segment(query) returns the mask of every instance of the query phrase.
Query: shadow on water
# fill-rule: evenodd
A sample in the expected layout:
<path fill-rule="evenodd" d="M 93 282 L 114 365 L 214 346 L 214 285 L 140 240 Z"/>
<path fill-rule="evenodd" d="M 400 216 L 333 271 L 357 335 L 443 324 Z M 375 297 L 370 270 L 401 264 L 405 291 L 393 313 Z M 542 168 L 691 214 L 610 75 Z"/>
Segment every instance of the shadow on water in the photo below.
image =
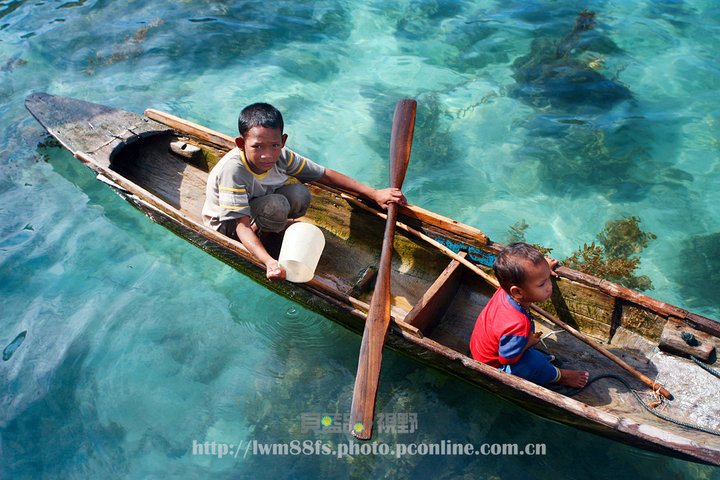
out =
<path fill-rule="evenodd" d="M 561 39 L 549 37 L 538 37 L 533 40 L 528 54 L 515 60 L 512 67 L 516 84 L 510 91 L 511 95 L 532 106 L 539 108 L 545 108 L 572 113 L 603 111 L 611 108 L 619 103 L 633 99 L 631 91 L 617 80 L 608 78 L 599 72 L 606 56 L 622 54 L 620 48 L 609 38 L 595 30 L 596 20 L 596 13 L 583 10 L 577 17 L 571 31 Z"/>
<path fill-rule="evenodd" d="M 143 226 L 149 223 L 133 209 L 110 188 L 98 180 L 92 171 L 74 158 L 70 153 L 55 143 L 53 137 L 47 137 L 47 145 L 42 144 L 38 146 L 37 153 L 52 166 L 53 171 L 75 186 L 88 196 L 88 203 L 94 208 L 101 209 L 106 216 L 116 217 L 131 226 L 126 230 L 131 233 L 137 231 L 146 232 Z M 142 236 L 138 235 L 137 241 L 142 241 Z"/>
<path fill-rule="evenodd" d="M 357 351 L 327 347 L 323 363 L 307 364 L 304 352 L 287 348 L 281 362 L 286 365 L 282 383 L 269 383 L 249 395 L 241 407 L 248 415 L 247 422 L 253 426 L 252 438 L 260 442 L 274 443 L 279 438 L 293 438 L 309 444 L 317 441 L 334 445 L 354 443 L 358 449 L 371 447 L 372 442 L 363 443 L 351 438 L 348 414 L 352 398 Z M 476 409 L 467 397 L 490 400 L 490 394 L 473 389 L 447 375 L 417 364 L 388 351 L 383 360 L 383 380 L 380 384 L 373 441 L 392 445 L 405 442 L 436 442 L 440 439 L 451 439 L 455 442 L 468 441 L 476 433 L 488 434 L 486 424 L 501 415 L 502 405 L 495 401 L 483 403 L 483 409 Z M 437 455 L 431 456 L 407 455 L 396 458 L 390 463 L 383 462 L 381 454 L 354 454 L 337 457 L 325 456 L 278 456 L 272 466 L 258 456 L 248 456 L 249 469 L 260 468 L 267 477 L 285 477 L 290 471 L 295 478 L 322 478 L 326 477 L 365 478 L 369 475 L 404 479 L 421 467 L 428 478 L 451 478 L 467 467 L 469 460 Z M 458 425 L 464 425 L 462 431 L 458 433 Z M 329 421 L 322 424 L 321 416 Z M 458 409 L 446 408 L 451 404 Z"/>
<path fill-rule="evenodd" d="M 535 111 L 523 123 L 529 134 L 520 153 L 523 168 L 535 168 L 541 181 L 541 188 L 549 193 L 582 196 L 600 193 L 617 202 L 641 200 L 650 194 L 653 188 L 669 184 L 678 195 L 686 188 L 684 182 L 693 180 L 690 175 L 673 168 L 672 161 L 680 143 L 679 132 L 685 120 L 681 118 L 670 118 L 650 111 L 639 103 L 629 88 L 617 80 L 620 70 L 609 76 L 604 75 L 605 63 L 615 62 L 625 55 L 612 40 L 599 31 L 595 13 L 584 10 L 576 18 L 574 26 L 563 38 L 556 35 L 538 37 L 532 41 L 530 53 L 516 59 L 512 66 L 516 83 L 508 91 L 509 95 L 532 107 Z"/>
<path fill-rule="evenodd" d="M 423 55 L 425 63 L 443 68 L 451 67 L 454 71 L 466 74 L 475 74 L 478 70 L 491 64 L 506 63 L 510 60 L 510 54 L 505 43 L 500 41 L 495 41 L 492 37 L 502 32 L 503 27 L 500 21 L 494 19 L 486 12 L 481 9 L 477 11 L 472 5 L 461 6 L 458 2 L 438 0 L 434 2 L 423 2 L 404 11 L 399 3 L 385 6 L 388 16 L 395 18 L 396 35 L 404 53 L 415 54 L 419 51 L 433 51 L 432 55 Z"/>
<path fill-rule="evenodd" d="M 124 235 L 128 235 L 133 241 L 129 245 L 121 244 L 123 249 L 128 248 L 132 245 L 140 246 L 144 251 L 152 251 L 156 255 L 175 259 L 186 258 L 190 254 L 203 256 L 202 251 L 189 247 L 186 243 L 175 237 L 173 233 L 157 224 L 134 208 L 108 186 L 97 179 L 95 174 L 64 149 L 56 147 L 51 140 L 48 145 L 38 146 L 37 153 L 52 166 L 53 171 L 65 180 L 76 187 L 86 195 L 88 208 L 101 214 L 109 223 L 120 228 Z M 173 245 L 180 245 L 180 248 L 171 247 L 158 249 L 158 245 L 166 241 Z M 213 271 L 209 270 L 201 276 L 205 279 L 213 278 Z M 129 253 L 116 250 L 112 254 L 118 257 Z"/>
<path fill-rule="evenodd" d="M 685 242 L 683 247 L 678 254 L 679 267 L 673 270 L 675 272 L 673 280 L 678 286 L 679 290 L 685 298 L 685 302 L 692 308 L 717 308 L 717 294 L 720 290 L 720 232 L 703 235 L 695 235 Z"/>
<path fill-rule="evenodd" d="M 230 5 L 214 2 L 194 17 L 188 17 L 188 12 L 182 9 L 175 10 L 159 18 L 140 23 L 117 18 L 117 27 L 99 32 L 93 18 L 103 15 L 103 10 L 113 8 L 112 16 L 119 15 L 112 4 L 87 6 L 85 19 L 79 17 L 43 35 L 43 43 L 35 46 L 58 68 L 70 67 L 90 75 L 101 74 L 101 70 L 115 64 L 133 64 L 145 59 L 161 59 L 153 66 L 171 69 L 174 74 L 185 71 L 201 75 L 205 72 L 218 72 L 238 63 L 250 65 L 255 61 L 277 65 L 291 75 L 297 75 L 309 81 L 316 81 L 339 71 L 336 54 L 323 55 L 320 59 L 314 53 L 284 54 L 282 50 L 293 44 L 326 45 L 331 38 L 345 39 L 350 35 L 352 24 L 348 19 L 348 13 L 342 5 L 327 5 L 323 8 L 316 5 L 281 0 L 277 2 L 246 2 Z M 72 55 L 58 56 L 54 54 L 59 50 L 69 51 Z M 174 62 L 166 62 L 166 58 L 172 58 Z M 207 39 L 199 43 L 198 38 Z"/>
<path fill-rule="evenodd" d="M 121 445 L 126 433 L 123 428 L 113 422 L 106 425 L 99 420 L 94 404 L 86 402 L 80 404 L 76 394 L 86 380 L 83 365 L 89 350 L 87 339 L 79 337 L 68 346 L 62 359 L 54 370 L 48 392 L 27 406 L 9 421 L 6 427 L 0 430 L 3 437 L 21 440 L 12 442 L 2 453 L 5 473 L 21 475 L 34 471 L 38 476 L 59 478 L 65 474 L 69 459 L 74 459 L 82 465 L 82 458 L 95 457 L 116 472 L 123 470 L 122 462 L 123 454 Z M 36 448 L 46 443 L 47 439 L 53 439 L 51 448 Z M 13 389 L 12 383 L 8 389 Z"/>
<path fill-rule="evenodd" d="M 448 123 L 443 121 L 449 114 L 445 105 L 434 93 L 425 93 L 421 92 L 413 96 L 418 102 L 412 143 L 410 168 L 414 177 L 420 177 L 433 181 L 437 180 L 447 172 L 452 172 L 453 162 L 462 158 L 462 152 L 453 141 Z M 369 108 L 375 127 L 372 135 L 364 135 L 364 142 L 381 158 L 388 158 L 391 131 L 395 103 L 408 94 L 403 90 L 389 91 L 383 86 L 376 85 L 363 90 L 363 94 L 371 104 Z M 451 173 L 457 186 L 462 180 Z M 384 88 L 386 94 L 380 96 L 376 93 Z M 440 191 L 448 186 L 441 183 Z"/>
<path fill-rule="evenodd" d="M 417 101 L 417 108 L 412 146 L 412 154 L 415 159 L 412 167 L 421 171 L 428 171 L 436 169 L 445 164 L 449 159 L 458 158 L 460 151 L 449 138 L 450 131 L 448 127 L 443 125 L 442 118 L 448 115 L 446 106 L 432 93 L 420 93 L 413 96 Z M 364 139 L 367 145 L 381 157 L 387 157 L 395 103 L 407 95 L 403 90 L 389 91 L 385 87 L 378 85 L 371 88 L 369 87 L 362 93 L 371 103 L 369 110 L 373 118 L 373 123 L 376 127 L 372 136 L 366 135 Z M 385 96 L 375 95 L 381 88 L 387 92 Z"/>
<path fill-rule="evenodd" d="M 693 178 L 690 174 L 674 167 L 671 161 L 679 147 L 680 140 L 676 132 L 684 120 L 656 121 L 647 118 L 621 119 L 616 123 L 601 125 L 587 123 L 569 124 L 545 117 L 539 120 L 556 124 L 539 126 L 521 149 L 521 155 L 536 162 L 543 189 L 550 193 L 584 196 L 599 192 L 615 202 L 639 201 L 652 194 L 654 188 L 670 187 L 676 195 L 682 195 Z M 537 118 L 530 121 L 531 128 Z"/>

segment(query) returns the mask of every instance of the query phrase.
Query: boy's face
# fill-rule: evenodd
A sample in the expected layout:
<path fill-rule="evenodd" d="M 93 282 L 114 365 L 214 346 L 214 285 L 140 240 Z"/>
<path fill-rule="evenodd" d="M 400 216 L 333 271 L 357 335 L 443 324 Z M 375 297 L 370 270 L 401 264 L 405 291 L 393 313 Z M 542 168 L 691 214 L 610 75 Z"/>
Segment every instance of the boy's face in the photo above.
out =
<path fill-rule="evenodd" d="M 527 277 L 522 286 L 513 286 L 510 290 L 517 289 L 516 293 L 520 296 L 519 303 L 537 303 L 542 302 L 550 298 L 552 294 L 551 269 L 546 261 L 536 264 L 528 261 L 526 265 L 526 271 Z"/>
<path fill-rule="evenodd" d="M 249 129 L 244 138 L 240 137 L 235 138 L 236 144 L 244 153 L 251 170 L 257 174 L 263 174 L 270 170 L 276 163 L 287 138 L 287 135 L 282 133 L 280 129 L 257 126 Z"/>

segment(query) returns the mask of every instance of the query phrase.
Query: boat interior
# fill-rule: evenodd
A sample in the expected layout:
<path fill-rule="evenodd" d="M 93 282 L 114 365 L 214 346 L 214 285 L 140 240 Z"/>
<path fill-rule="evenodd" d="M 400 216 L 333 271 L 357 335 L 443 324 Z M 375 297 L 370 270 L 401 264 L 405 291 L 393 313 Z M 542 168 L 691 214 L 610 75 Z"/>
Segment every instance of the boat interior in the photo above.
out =
<path fill-rule="evenodd" d="M 469 357 L 469 339 L 477 316 L 493 294 L 494 288 L 467 267 L 411 234 L 398 230 L 395 239 L 391 278 L 392 314 L 400 322 L 423 337 Z M 383 236 L 384 220 L 352 205 L 339 196 L 317 185 L 311 185 L 314 200 L 303 221 L 314 223 L 325 231 L 326 245 L 316 272 L 315 283 L 352 300 L 356 307 L 369 305 Z M 145 137 L 116 149 L 110 161 L 110 168 L 199 223 L 208 172 L 225 152 L 215 145 L 198 138 L 167 133 Z M 667 388 L 676 397 L 671 402 L 665 401 L 659 407 L 665 415 L 710 429 L 720 430 L 720 378 L 715 378 L 687 358 L 660 350 L 656 340 L 647 339 L 627 325 L 616 321 L 612 328 L 584 329 L 588 335 L 629 364 Z M 548 320 L 536 315 L 536 328 L 542 335 L 539 349 L 555 354 L 563 363 L 563 368 L 588 370 L 591 377 L 608 374 L 624 378 L 648 405 L 660 401 L 659 395 L 604 356 Z M 683 428 L 661 420 L 644 410 L 625 385 L 612 379 L 604 379 L 594 383 L 573 398 L 607 411 L 684 432 Z M 572 291 L 557 287 L 561 300 L 573 304 Z M 192 146 L 187 154 L 172 149 L 172 143 Z M 280 238 L 268 241 L 268 250 L 279 249 Z M 718 367 L 716 356 L 709 356 L 704 362 Z M 717 337 L 707 339 L 713 347 L 720 347 Z M 708 441 L 720 443 L 720 438 L 707 435 Z M 610 317 L 614 314 L 611 307 L 606 314 Z"/>

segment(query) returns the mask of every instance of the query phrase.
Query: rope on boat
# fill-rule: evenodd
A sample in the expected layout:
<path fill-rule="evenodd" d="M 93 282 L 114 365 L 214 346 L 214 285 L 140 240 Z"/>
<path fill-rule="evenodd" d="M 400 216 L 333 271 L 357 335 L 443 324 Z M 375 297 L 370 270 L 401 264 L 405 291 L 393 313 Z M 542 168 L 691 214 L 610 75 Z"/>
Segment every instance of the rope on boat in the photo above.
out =
<path fill-rule="evenodd" d="M 720 372 L 708 366 L 695 357 L 691 355 L 690 358 L 699 366 L 705 370 L 709 373 L 719 378 L 720 378 Z"/>
<path fill-rule="evenodd" d="M 595 381 L 605 378 L 609 378 L 617 380 L 623 384 L 632 393 L 635 398 L 643 407 L 647 411 L 657 417 L 669 422 L 685 427 L 701 431 L 707 433 L 720 436 L 720 431 L 713 430 L 697 425 L 692 424 L 671 418 L 658 412 L 644 401 L 625 379 L 616 375 L 610 374 L 604 374 L 591 378 L 584 387 L 571 390 L 565 393 L 566 396 L 574 396 L 590 386 Z M 720 379 L 720 374 L 714 371 L 713 375 L 718 375 Z"/>

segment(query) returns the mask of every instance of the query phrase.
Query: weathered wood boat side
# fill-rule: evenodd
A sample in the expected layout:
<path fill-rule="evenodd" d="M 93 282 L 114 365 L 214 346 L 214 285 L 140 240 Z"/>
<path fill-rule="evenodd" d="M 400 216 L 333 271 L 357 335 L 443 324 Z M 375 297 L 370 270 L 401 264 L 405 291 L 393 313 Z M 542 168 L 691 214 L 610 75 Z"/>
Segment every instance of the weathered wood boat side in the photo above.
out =
<path fill-rule="evenodd" d="M 264 269 L 241 244 L 203 226 L 200 216 L 208 171 L 232 145 L 232 138 L 160 112 L 148 111 L 145 116 L 71 99 L 35 93 L 26 99 L 27 108 L 54 137 L 122 196 L 150 218 L 267 287 L 310 308 L 355 331 L 363 330 L 370 297 L 373 269 L 379 258 L 384 222 L 370 206 L 360 206 L 357 198 L 316 185 L 311 186 L 314 201 L 304 219 L 324 229 L 327 244 L 314 279 L 306 284 L 270 283 L 265 280 Z M 649 450 L 699 462 L 720 465 L 720 437 L 664 421 L 643 410 L 626 388 L 619 384 L 600 381 L 572 399 L 479 363 L 468 357 L 468 342 L 475 319 L 492 294 L 494 289 L 457 260 L 451 260 L 437 248 L 398 229 L 392 265 L 392 319 L 387 345 L 504 397 L 542 416 Z M 687 358 L 657 350 L 666 337 L 677 336 L 680 330 L 697 334 L 708 353 L 704 361 L 717 364 L 713 349 L 720 346 L 719 323 L 600 279 L 562 267 L 552 298 L 543 307 L 597 340 L 640 371 L 667 387 L 677 397 L 665 406 L 665 414 L 714 430 L 720 429 L 717 400 L 720 394 L 720 380 L 710 377 Z M 501 246 L 489 240 L 480 230 L 411 205 L 400 209 L 400 221 L 481 265 L 489 266 Z M 548 334 L 544 346 L 561 356 L 569 368 L 582 367 L 594 374 L 605 373 L 625 376 L 620 368 L 583 343 L 560 332 L 551 324 L 538 318 L 538 329 Z M 200 148 L 203 154 L 183 156 L 171 152 L 170 145 L 176 141 Z M 628 377 L 633 387 L 650 400 L 654 392 Z M 700 349 L 678 346 L 680 355 L 703 354 Z"/>

